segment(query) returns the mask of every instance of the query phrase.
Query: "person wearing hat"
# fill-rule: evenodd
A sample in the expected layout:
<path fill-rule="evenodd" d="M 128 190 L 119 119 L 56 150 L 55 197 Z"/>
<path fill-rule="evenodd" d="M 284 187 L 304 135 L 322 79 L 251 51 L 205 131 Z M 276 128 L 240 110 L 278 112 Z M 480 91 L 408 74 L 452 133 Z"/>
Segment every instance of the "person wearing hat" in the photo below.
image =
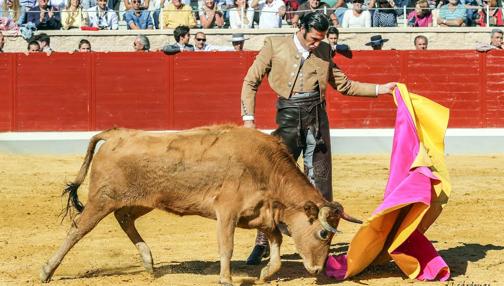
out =
<path fill-rule="evenodd" d="M 371 46 L 373 50 L 382 50 L 383 46 L 383 43 L 388 41 L 388 39 L 383 39 L 381 35 L 373 35 L 375 36 L 371 36 L 370 40 L 371 41 L 365 44 L 367 46 Z"/>
<path fill-rule="evenodd" d="M 243 51 L 244 43 L 248 38 L 245 38 L 244 34 L 242 33 L 235 33 L 234 35 L 233 33 L 230 41 L 230 43 L 231 41 L 235 51 Z"/>
<path fill-rule="evenodd" d="M 244 79 L 241 95 L 241 114 L 245 127 L 255 128 L 255 98 L 261 82 L 267 73 L 269 85 L 277 95 L 277 111 L 276 120 L 278 127 L 272 134 L 282 139 L 295 161 L 303 153 L 304 166 L 308 179 L 321 193 L 326 200 L 332 201 L 332 183 L 331 140 L 329 132 L 329 123 L 326 110 L 325 92 L 328 84 L 344 95 L 376 97 L 380 94 L 391 93 L 396 86 L 394 82 L 379 85 L 349 80 L 332 60 L 333 53 L 330 45 L 323 41 L 329 26 L 329 19 L 321 13 L 313 12 L 304 16 L 299 29 L 294 35 L 283 37 L 266 37 L 263 46 L 249 70 Z M 274 234 L 267 239 L 263 233 L 259 232 L 256 238 L 256 245 L 247 260 L 247 264 L 259 264 L 261 260 L 269 251 L 268 239 L 275 249 L 271 251 L 272 255 L 279 255 L 278 249 L 281 238 L 281 233 Z"/>

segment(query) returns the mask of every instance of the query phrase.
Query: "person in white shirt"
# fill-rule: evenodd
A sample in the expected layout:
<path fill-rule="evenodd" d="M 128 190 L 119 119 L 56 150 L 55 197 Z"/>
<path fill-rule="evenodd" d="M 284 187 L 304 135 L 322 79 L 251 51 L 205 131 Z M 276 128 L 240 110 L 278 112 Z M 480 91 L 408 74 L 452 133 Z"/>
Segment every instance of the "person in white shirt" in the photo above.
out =
<path fill-rule="evenodd" d="M 114 10 L 107 8 L 107 0 L 97 0 L 98 5 L 88 9 L 88 15 L 89 25 L 103 30 L 118 30 L 118 17 Z"/>
<path fill-rule="evenodd" d="M 234 7 L 229 10 L 229 16 L 230 28 L 233 29 L 252 28 L 254 15 L 254 9 L 249 6 L 246 0 L 234 0 Z"/>
<path fill-rule="evenodd" d="M 277 28 L 281 27 L 282 18 L 286 12 L 286 8 L 283 0 L 255 0 L 252 5 L 253 8 L 260 10 L 259 27 L 260 29 L 271 28 Z"/>
<path fill-rule="evenodd" d="M 343 17 L 342 28 L 371 28 L 371 15 L 369 11 L 363 10 L 363 6 L 364 0 L 353 0 L 353 6 L 352 10 L 347 10 Z"/>
<path fill-rule="evenodd" d="M 221 51 L 234 51 L 234 48 L 230 47 L 219 46 L 208 44 L 207 43 L 206 35 L 202 32 L 198 32 L 195 34 L 194 41 L 194 51 L 197 52 Z"/>

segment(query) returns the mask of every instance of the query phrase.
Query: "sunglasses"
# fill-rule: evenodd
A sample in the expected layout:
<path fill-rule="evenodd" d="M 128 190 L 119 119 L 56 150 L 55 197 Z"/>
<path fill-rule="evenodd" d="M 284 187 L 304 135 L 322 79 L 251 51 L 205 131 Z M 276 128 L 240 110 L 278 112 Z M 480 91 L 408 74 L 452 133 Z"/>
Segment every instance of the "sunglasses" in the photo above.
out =
<path fill-rule="evenodd" d="M 202 38 L 196 38 L 197 41 L 201 41 L 206 42 L 206 39 Z"/>

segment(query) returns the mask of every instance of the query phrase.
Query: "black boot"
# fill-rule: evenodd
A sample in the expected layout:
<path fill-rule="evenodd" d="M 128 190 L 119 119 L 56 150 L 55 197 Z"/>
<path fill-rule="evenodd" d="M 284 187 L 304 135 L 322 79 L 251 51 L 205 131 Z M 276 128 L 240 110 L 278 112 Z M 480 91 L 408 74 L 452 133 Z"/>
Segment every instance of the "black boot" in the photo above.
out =
<path fill-rule="evenodd" d="M 269 255 L 269 244 L 266 235 L 262 232 L 257 230 L 257 234 L 254 248 L 253 249 L 247 260 L 247 264 L 250 265 L 258 265 L 260 264 L 263 257 L 268 257 Z"/>
<path fill-rule="evenodd" d="M 258 265 L 261 263 L 262 259 L 268 257 L 270 252 L 269 245 L 255 245 L 251 253 L 247 259 L 247 265 Z"/>

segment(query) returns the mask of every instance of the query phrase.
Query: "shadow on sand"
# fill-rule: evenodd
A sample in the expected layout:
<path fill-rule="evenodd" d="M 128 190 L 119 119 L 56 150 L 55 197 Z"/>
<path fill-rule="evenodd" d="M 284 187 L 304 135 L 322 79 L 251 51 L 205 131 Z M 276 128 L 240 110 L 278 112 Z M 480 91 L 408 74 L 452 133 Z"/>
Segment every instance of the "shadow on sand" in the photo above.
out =
<path fill-rule="evenodd" d="M 445 260 L 449 266 L 451 271 L 451 277 L 453 278 L 465 274 L 468 266 L 468 262 L 475 262 L 480 260 L 486 257 L 487 252 L 491 250 L 500 250 L 504 249 L 504 246 L 501 246 L 490 244 L 483 245 L 474 243 L 462 243 L 461 245 L 451 248 L 444 250 L 440 250 L 439 253 Z"/>

